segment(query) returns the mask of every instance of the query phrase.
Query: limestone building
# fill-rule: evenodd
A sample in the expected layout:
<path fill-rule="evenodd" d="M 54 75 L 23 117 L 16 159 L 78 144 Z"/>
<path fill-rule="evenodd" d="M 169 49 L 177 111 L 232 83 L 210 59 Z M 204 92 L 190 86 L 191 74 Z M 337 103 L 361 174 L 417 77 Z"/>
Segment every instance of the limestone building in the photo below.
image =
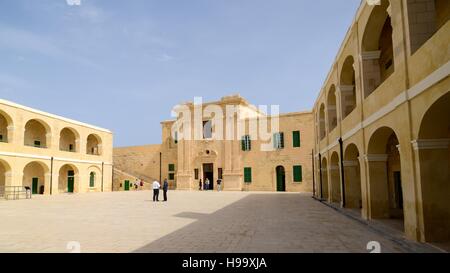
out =
<path fill-rule="evenodd" d="M 0 100 L 0 198 L 12 198 L 13 192 L 22 190 L 27 186 L 33 194 L 49 194 L 112 191 L 112 153 L 113 137 L 111 131 L 37 110 L 4 100 Z"/>
<path fill-rule="evenodd" d="M 253 191 L 265 191 L 312 192 L 313 117 L 311 112 L 304 112 L 281 114 L 277 120 L 272 116 L 268 116 L 251 105 L 243 98 L 237 95 L 224 97 L 219 101 L 199 104 L 189 103 L 181 105 L 183 115 L 179 115 L 177 119 L 162 122 L 162 144 L 136 147 L 118 148 L 114 150 L 115 180 L 115 187 L 123 190 L 133 177 L 138 177 L 150 182 L 154 179 L 161 180 L 168 179 L 172 188 L 184 190 L 198 190 L 200 178 L 204 182 L 207 178 L 211 181 L 210 189 L 217 189 L 217 179 L 223 180 L 223 190 L 238 191 L 246 190 Z M 203 113 L 200 122 L 182 123 L 186 117 L 194 117 L 197 111 Z M 195 126 L 199 126 L 200 135 L 196 138 Z M 227 113 L 227 108 L 234 108 L 235 112 L 231 114 Z M 278 124 L 276 131 L 270 130 Z M 262 138 L 263 131 L 266 136 Z"/>
<path fill-rule="evenodd" d="M 370 220 L 381 219 L 404 232 L 408 238 L 424 242 L 450 242 L 450 148 L 450 62 L 450 0 L 382 0 L 379 5 L 370 5 L 363 0 L 313 108 L 315 136 L 314 147 L 315 158 L 316 196 L 350 209 L 360 210 L 362 217 Z"/>

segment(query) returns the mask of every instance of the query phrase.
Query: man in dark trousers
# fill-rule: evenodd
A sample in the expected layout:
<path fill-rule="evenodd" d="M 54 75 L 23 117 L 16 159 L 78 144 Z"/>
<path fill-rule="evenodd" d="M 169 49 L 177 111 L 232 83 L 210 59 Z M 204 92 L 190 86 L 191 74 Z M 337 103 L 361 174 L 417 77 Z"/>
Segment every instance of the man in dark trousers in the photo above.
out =
<path fill-rule="evenodd" d="M 167 202 L 167 193 L 169 185 L 167 179 L 165 179 L 163 185 L 163 192 L 164 202 Z"/>
<path fill-rule="evenodd" d="M 153 189 L 153 202 L 159 202 L 159 192 L 160 186 L 159 182 L 155 180 L 153 183 L 152 187 Z"/>

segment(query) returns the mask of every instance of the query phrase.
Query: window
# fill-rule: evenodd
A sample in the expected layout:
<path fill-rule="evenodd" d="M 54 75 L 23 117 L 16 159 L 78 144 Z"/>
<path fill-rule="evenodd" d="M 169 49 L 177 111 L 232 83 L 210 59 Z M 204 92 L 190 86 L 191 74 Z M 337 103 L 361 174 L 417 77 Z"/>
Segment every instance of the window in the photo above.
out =
<path fill-rule="evenodd" d="M 91 172 L 90 175 L 90 180 L 89 187 L 93 188 L 94 186 L 95 188 L 95 176 L 96 176 L 94 172 Z"/>
<path fill-rule="evenodd" d="M 169 164 L 168 166 L 168 170 L 169 172 L 168 174 L 169 178 L 167 179 L 171 180 L 174 180 L 175 176 L 175 164 Z"/>
<path fill-rule="evenodd" d="M 34 146 L 37 147 L 41 147 L 41 142 L 39 141 L 34 141 Z"/>
<path fill-rule="evenodd" d="M 206 139 L 211 139 L 212 137 L 212 123 L 209 119 L 209 121 L 203 121 L 203 138 Z"/>
<path fill-rule="evenodd" d="M 252 169 L 248 167 L 244 168 L 244 182 L 247 183 L 251 183 L 252 181 Z"/>
<path fill-rule="evenodd" d="M 199 169 L 194 169 L 194 176 L 195 178 L 193 179 L 197 179 L 195 180 L 199 179 Z"/>
<path fill-rule="evenodd" d="M 277 149 L 284 149 L 284 133 L 280 132 L 281 133 L 275 133 L 273 137 L 274 141 L 274 148 Z"/>
<path fill-rule="evenodd" d="M 301 145 L 300 135 L 300 131 L 293 131 L 293 147 L 296 148 L 300 147 Z"/>
<path fill-rule="evenodd" d="M 69 151 L 72 152 L 74 151 L 74 147 L 73 144 L 69 144 Z"/>
<path fill-rule="evenodd" d="M 223 179 L 223 169 L 222 168 L 218 168 L 218 179 Z"/>
<path fill-rule="evenodd" d="M 302 182 L 302 166 L 298 165 L 299 166 L 293 166 L 294 180 L 294 182 Z"/>
<path fill-rule="evenodd" d="M 251 149 L 251 140 L 249 135 L 244 135 L 246 136 L 243 136 L 241 141 L 242 151 L 250 151 Z"/>
<path fill-rule="evenodd" d="M 0 142 L 3 142 L 3 135 L 0 135 Z"/>

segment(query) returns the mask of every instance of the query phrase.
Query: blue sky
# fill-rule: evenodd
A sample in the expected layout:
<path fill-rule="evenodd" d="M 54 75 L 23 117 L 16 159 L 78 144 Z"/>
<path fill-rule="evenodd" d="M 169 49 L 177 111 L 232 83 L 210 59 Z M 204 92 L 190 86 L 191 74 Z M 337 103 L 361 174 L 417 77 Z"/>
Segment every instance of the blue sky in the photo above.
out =
<path fill-rule="evenodd" d="M 0 0 L 0 97 L 35 108 L 113 130 L 115 137 L 115 146 L 161 143 L 160 121 L 171 118 L 171 109 L 176 104 L 200 96 L 207 100 L 216 100 L 225 95 L 239 93 L 255 105 L 280 105 L 280 112 L 302 111 L 311 108 L 341 44 L 361 0 L 136 0 L 81 0 L 81 5 L 69 6 L 65 0 Z"/>

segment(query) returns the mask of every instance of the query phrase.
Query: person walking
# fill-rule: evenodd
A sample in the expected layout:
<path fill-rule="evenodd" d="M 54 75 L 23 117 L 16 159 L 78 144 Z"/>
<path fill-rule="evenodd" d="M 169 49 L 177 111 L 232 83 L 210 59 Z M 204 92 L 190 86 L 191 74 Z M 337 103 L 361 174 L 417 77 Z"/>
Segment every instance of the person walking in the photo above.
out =
<path fill-rule="evenodd" d="M 222 191 L 221 190 L 221 187 L 222 181 L 223 180 L 219 179 L 217 181 L 218 192 Z"/>
<path fill-rule="evenodd" d="M 199 179 L 199 191 L 202 191 L 203 183 L 202 184 L 202 179 Z"/>
<path fill-rule="evenodd" d="M 169 186 L 167 179 L 165 179 L 163 185 L 163 192 L 164 202 L 167 202 L 167 194 Z"/>
<path fill-rule="evenodd" d="M 160 185 L 160 184 L 156 179 L 153 183 L 153 202 L 159 202 L 159 190 L 161 186 Z"/>

